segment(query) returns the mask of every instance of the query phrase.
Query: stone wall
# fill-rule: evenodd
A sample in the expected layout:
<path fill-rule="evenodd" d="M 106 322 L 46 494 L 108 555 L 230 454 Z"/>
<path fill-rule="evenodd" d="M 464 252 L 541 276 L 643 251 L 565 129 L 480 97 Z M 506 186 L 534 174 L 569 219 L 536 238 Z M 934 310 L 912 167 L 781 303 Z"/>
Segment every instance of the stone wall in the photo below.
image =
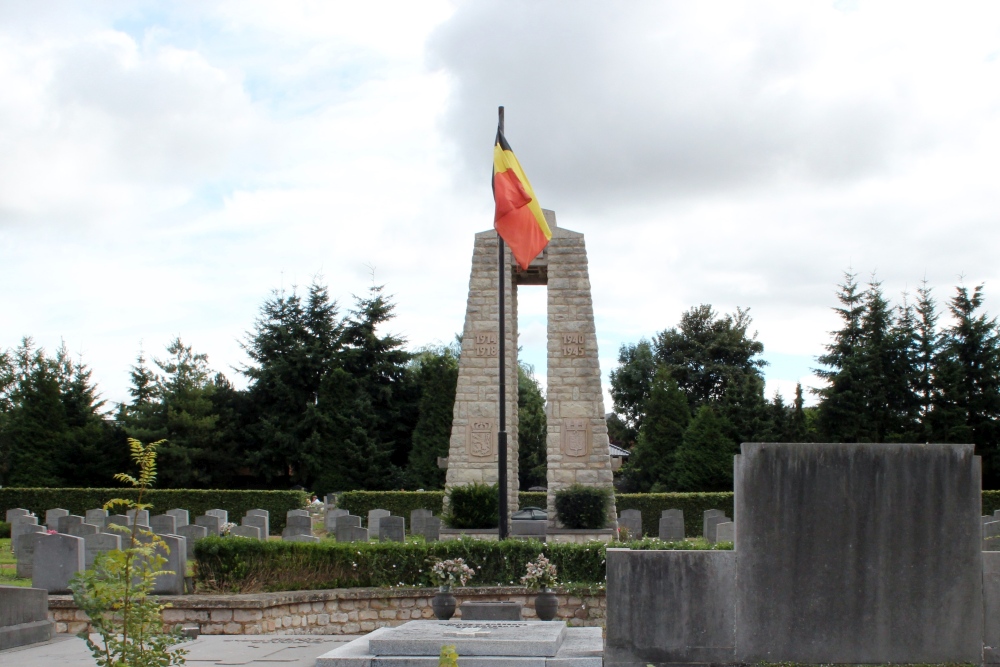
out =
<path fill-rule="evenodd" d="M 430 602 L 434 589 L 386 589 L 364 588 L 235 595 L 162 596 L 162 600 L 172 606 L 163 612 L 164 620 L 169 626 L 198 624 L 202 634 L 218 635 L 265 634 L 362 634 L 381 627 L 400 625 L 410 620 L 433 618 Z M 604 627 L 606 605 L 604 592 L 583 596 L 558 592 L 559 605 L 558 618 L 571 626 Z M 534 608 L 534 594 L 518 587 L 457 588 L 454 592 L 459 603 L 466 601 L 513 601 L 523 605 L 523 619 L 537 620 Z M 56 622 L 56 631 L 75 633 L 87 628 L 87 616 L 75 607 L 71 596 L 49 596 L 49 617 Z"/>

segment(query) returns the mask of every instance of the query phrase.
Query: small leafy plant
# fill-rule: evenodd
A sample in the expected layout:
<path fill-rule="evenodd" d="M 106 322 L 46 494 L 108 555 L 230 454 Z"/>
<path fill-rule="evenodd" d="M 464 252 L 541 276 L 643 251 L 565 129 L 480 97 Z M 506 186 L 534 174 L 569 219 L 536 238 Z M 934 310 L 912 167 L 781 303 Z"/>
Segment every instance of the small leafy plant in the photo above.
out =
<path fill-rule="evenodd" d="M 159 604 L 152 594 L 157 576 L 174 573 L 163 569 L 169 549 L 162 539 L 134 523 L 131 527 L 112 525 L 108 527 L 122 533 L 123 548 L 97 555 L 93 568 L 77 575 L 70 585 L 76 606 L 86 613 L 93 629 L 100 637 L 99 643 L 92 640 L 86 629 L 77 635 L 85 641 L 99 667 L 165 667 L 185 664 L 185 650 L 170 648 L 184 640 L 179 627 L 173 632 L 164 632 L 161 613 L 167 605 Z M 143 445 L 140 441 L 130 438 L 131 457 L 140 470 L 137 478 L 125 473 L 115 474 L 116 479 L 138 489 L 136 501 L 118 498 L 105 502 L 104 509 L 119 507 L 135 511 L 147 509 L 152 505 L 142 503 L 144 492 L 156 481 L 156 449 L 163 441 Z"/>
<path fill-rule="evenodd" d="M 443 645 L 441 649 L 439 663 L 439 667 L 458 667 L 458 655 L 455 645 Z"/>
<path fill-rule="evenodd" d="M 460 558 L 453 559 L 434 561 L 430 570 L 430 578 L 443 590 L 448 590 L 454 585 L 460 585 L 464 586 L 475 574 L 474 570 L 465 563 L 464 559 Z"/>
<path fill-rule="evenodd" d="M 580 484 L 575 484 L 555 492 L 555 506 L 557 519 L 567 529 L 599 529 L 604 528 L 607 522 L 608 507 L 610 499 L 610 489 L 606 487 L 585 486 Z"/>
<path fill-rule="evenodd" d="M 544 591 L 555 586 L 557 582 L 558 569 L 544 554 L 541 554 L 533 561 L 528 562 L 526 568 L 526 575 L 521 578 L 521 582 L 530 590 Z"/>

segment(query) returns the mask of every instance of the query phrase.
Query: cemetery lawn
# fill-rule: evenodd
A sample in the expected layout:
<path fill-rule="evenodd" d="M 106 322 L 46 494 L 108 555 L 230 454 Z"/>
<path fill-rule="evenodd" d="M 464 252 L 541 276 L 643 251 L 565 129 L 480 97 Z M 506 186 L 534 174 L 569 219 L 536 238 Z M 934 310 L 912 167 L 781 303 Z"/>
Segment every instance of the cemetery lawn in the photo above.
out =
<path fill-rule="evenodd" d="M 11 547 L 11 538 L 0 539 L 0 585 L 31 587 L 31 579 L 21 579 L 16 577 L 16 562 Z"/>

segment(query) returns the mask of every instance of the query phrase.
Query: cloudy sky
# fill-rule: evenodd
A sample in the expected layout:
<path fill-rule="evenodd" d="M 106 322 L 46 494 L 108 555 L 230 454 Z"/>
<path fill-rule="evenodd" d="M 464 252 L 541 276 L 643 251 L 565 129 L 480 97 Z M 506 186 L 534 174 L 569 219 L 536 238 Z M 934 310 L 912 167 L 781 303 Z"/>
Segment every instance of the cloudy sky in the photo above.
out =
<path fill-rule="evenodd" d="M 109 402 L 127 398 L 128 369 L 141 347 L 154 357 L 178 334 L 239 385 L 240 342 L 270 291 L 305 287 L 317 275 L 346 308 L 376 280 L 399 304 L 392 327 L 415 347 L 449 340 L 462 329 L 473 234 L 493 224 L 489 175 L 497 105 L 506 105 L 506 132 L 544 207 L 556 210 L 560 226 L 586 233 L 603 372 L 615 367 L 618 347 L 676 324 L 684 309 L 707 302 L 723 313 L 748 306 L 766 351 L 768 391 L 790 395 L 796 381 L 816 385 L 811 369 L 837 321 L 831 310 L 844 270 L 876 275 L 894 297 L 927 279 L 943 302 L 960 282 L 986 285 L 988 310 L 1000 313 L 997 159 L 1000 154 L 1000 4 L 885 2 L 487 2 L 28 2 L 0 0 L 0 348 L 14 346 L 26 334 L 51 351 L 62 341 L 89 366 Z M 523 355 L 544 379 L 544 290 L 525 287 L 520 296 Z"/>

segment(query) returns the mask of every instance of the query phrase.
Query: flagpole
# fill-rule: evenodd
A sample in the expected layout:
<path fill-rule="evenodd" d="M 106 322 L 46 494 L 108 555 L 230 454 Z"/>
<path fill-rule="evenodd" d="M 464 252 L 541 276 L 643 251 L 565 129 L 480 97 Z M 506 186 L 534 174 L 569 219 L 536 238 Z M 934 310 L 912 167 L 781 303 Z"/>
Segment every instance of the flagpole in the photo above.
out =
<path fill-rule="evenodd" d="M 499 523 L 499 540 L 508 538 L 508 476 L 507 463 L 508 459 L 506 421 L 505 356 L 506 352 L 505 337 L 505 286 L 506 278 L 505 243 L 498 232 L 497 237 L 499 253 L 498 309 L 499 313 L 498 321 L 499 329 L 498 342 L 499 364 L 499 420 L 497 440 L 498 450 Z M 504 106 L 498 106 L 498 127 L 501 135 L 504 131 Z"/>

